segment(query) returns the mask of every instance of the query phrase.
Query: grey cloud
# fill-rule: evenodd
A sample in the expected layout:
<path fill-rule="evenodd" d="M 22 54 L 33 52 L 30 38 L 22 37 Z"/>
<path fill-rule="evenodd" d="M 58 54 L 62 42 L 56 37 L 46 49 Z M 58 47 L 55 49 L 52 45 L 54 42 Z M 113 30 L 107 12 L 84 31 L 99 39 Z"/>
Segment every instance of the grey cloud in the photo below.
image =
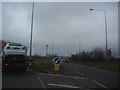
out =
<path fill-rule="evenodd" d="M 51 52 L 51 39 L 46 38 L 48 37 L 52 37 L 54 42 L 54 53 L 62 53 L 62 55 L 67 55 L 68 51 L 68 48 L 70 53 L 74 53 L 78 52 L 78 39 L 73 39 L 73 36 L 80 37 L 81 43 L 81 50 L 91 50 L 95 47 L 101 47 L 105 50 L 105 34 L 104 17 L 104 13 L 102 12 L 95 11 L 93 12 L 89 11 L 90 8 L 105 9 L 107 12 L 108 35 L 109 47 L 112 47 L 117 53 L 117 45 L 118 41 L 117 36 L 118 31 L 117 12 L 118 6 L 117 8 L 117 3 L 64 3 L 53 3 L 49 3 L 37 2 L 35 3 L 34 14 L 34 19 L 33 40 L 33 53 L 37 53 L 36 52 L 40 54 L 45 55 L 45 45 L 48 44 L 49 46 L 49 52 Z M 32 3 L 16 3 L 12 2 L 14 3 L 3 3 L 3 39 L 8 39 L 13 41 L 20 42 L 28 46 L 29 48 L 30 31 L 31 17 L 31 13 Z"/>

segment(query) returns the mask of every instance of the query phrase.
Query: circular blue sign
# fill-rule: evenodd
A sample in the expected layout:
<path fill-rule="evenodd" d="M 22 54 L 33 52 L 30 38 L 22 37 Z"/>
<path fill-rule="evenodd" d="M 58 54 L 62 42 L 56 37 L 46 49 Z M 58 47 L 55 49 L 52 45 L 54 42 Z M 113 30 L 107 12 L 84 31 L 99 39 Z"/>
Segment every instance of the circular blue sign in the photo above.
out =
<path fill-rule="evenodd" d="M 60 64 L 61 62 L 61 60 L 57 57 L 56 56 L 53 60 L 54 63 L 56 64 Z"/>

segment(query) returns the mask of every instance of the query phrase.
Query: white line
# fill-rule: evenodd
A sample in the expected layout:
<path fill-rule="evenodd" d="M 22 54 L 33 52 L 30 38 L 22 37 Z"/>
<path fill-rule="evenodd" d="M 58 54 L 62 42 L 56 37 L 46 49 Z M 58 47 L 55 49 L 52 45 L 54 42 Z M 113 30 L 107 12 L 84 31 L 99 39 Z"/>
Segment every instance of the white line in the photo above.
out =
<path fill-rule="evenodd" d="M 90 79 L 91 81 L 95 83 L 104 88 L 108 88 L 103 85 L 92 79 Z M 85 75 L 84 74 L 76 70 L 75 71 L 75 72 L 80 73 L 81 75 Z"/>
<path fill-rule="evenodd" d="M 78 79 L 85 79 L 85 78 L 73 76 L 68 76 L 60 75 L 50 74 L 38 73 L 41 74 L 53 76 L 64 77 L 66 77 Z"/>
<path fill-rule="evenodd" d="M 58 86 L 71 88 L 81 88 L 79 87 L 78 87 L 67 85 L 55 84 L 49 83 L 48 85 L 54 86 Z"/>
<path fill-rule="evenodd" d="M 82 75 L 84 75 L 84 74 L 76 70 L 73 70 L 76 72 Z"/>
<path fill-rule="evenodd" d="M 40 77 L 37 77 L 38 79 L 41 83 L 44 89 L 45 89 L 45 86 L 43 82 Z"/>
<path fill-rule="evenodd" d="M 107 87 L 103 85 L 92 79 L 90 79 L 91 81 L 95 83 L 104 88 L 108 88 Z"/>

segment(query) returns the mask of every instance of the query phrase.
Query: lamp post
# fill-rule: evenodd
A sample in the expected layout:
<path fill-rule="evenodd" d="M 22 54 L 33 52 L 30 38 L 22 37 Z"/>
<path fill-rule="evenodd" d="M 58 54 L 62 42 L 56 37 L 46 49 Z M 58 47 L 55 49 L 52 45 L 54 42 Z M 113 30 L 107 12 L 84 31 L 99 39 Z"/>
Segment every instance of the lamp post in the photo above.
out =
<path fill-rule="evenodd" d="M 107 35 L 107 21 L 106 14 L 106 10 L 96 9 L 88 9 L 91 11 L 103 11 L 105 16 L 105 31 L 106 43 L 106 53 L 108 49 L 108 48 Z"/>
<path fill-rule="evenodd" d="M 32 9 L 32 13 L 31 26 L 31 30 L 30 43 L 30 58 L 31 60 L 32 50 L 32 40 L 33 34 L 32 36 L 33 32 L 33 20 L 34 8 L 34 1 L 33 3 Z"/>
<path fill-rule="evenodd" d="M 68 58 L 69 56 L 69 47 L 68 49 Z"/>
<path fill-rule="evenodd" d="M 77 38 L 79 42 L 78 43 L 79 48 L 78 55 L 80 52 L 80 37 L 74 37 L 72 38 Z"/>
<path fill-rule="evenodd" d="M 46 58 L 48 55 L 48 45 L 46 45 Z"/>
<path fill-rule="evenodd" d="M 53 55 L 53 37 L 52 39 L 52 57 Z"/>
<path fill-rule="evenodd" d="M 53 55 L 53 37 L 49 37 L 47 38 L 52 40 L 52 57 Z"/>

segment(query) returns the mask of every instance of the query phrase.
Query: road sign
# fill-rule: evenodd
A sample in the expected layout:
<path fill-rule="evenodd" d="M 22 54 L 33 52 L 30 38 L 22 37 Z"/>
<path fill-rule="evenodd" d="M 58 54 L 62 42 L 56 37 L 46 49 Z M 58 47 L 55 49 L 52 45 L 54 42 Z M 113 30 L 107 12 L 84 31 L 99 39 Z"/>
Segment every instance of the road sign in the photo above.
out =
<path fill-rule="evenodd" d="M 54 68 L 55 71 L 59 71 L 59 64 L 56 64 Z"/>
<path fill-rule="evenodd" d="M 61 62 L 60 58 L 59 57 L 55 57 L 53 60 L 54 64 L 60 64 Z"/>
<path fill-rule="evenodd" d="M 59 68 L 61 61 L 59 57 L 55 57 L 53 60 L 53 61 L 55 65 L 54 69 L 55 71 L 59 71 Z"/>
<path fill-rule="evenodd" d="M 112 52 L 110 49 L 108 50 L 107 51 L 107 55 L 110 56 L 111 56 Z"/>

